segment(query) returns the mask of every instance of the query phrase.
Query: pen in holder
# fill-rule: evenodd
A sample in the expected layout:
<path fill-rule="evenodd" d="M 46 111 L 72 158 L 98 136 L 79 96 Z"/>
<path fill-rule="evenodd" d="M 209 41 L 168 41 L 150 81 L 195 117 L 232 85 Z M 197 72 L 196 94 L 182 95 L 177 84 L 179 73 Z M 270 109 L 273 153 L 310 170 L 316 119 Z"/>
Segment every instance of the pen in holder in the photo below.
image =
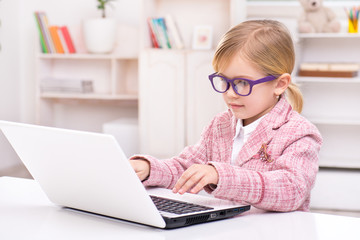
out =
<path fill-rule="evenodd" d="M 353 7 L 349 9 L 345 9 L 346 13 L 347 13 L 348 21 L 348 32 L 351 33 L 358 33 L 358 27 L 359 13 L 360 7 Z"/>

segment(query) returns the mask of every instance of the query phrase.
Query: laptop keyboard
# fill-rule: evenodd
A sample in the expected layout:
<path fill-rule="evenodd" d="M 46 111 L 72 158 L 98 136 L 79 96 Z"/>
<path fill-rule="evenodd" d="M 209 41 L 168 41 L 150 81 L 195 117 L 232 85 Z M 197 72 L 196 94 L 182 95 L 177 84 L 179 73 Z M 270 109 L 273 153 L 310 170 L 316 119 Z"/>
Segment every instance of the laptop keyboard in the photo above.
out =
<path fill-rule="evenodd" d="M 184 214 L 203 211 L 210 210 L 214 209 L 213 208 L 200 205 L 174 200 L 160 197 L 156 196 L 150 196 L 155 205 L 158 209 L 160 211 L 167 212 L 175 214 Z"/>

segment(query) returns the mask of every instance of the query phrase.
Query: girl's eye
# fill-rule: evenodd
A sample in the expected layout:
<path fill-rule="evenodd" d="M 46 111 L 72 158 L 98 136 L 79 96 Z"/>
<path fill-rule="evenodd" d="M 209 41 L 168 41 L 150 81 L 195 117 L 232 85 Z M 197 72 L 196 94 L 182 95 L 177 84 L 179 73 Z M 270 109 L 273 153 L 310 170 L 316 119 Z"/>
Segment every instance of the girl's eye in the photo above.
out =
<path fill-rule="evenodd" d="M 243 80 L 237 80 L 233 82 L 235 83 L 234 84 L 238 87 L 245 87 L 249 85 L 249 83 L 247 81 Z"/>
<path fill-rule="evenodd" d="M 212 81 L 213 81 L 213 83 L 215 90 L 221 92 L 225 92 L 228 88 L 228 83 L 224 78 L 217 76 L 215 76 Z"/>

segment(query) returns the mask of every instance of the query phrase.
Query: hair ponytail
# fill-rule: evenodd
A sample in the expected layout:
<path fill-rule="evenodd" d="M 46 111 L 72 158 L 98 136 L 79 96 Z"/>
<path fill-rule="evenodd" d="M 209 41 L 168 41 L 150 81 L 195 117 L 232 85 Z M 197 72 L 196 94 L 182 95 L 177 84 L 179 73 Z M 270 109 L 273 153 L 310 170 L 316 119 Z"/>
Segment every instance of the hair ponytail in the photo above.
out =
<path fill-rule="evenodd" d="M 286 96 L 293 109 L 299 113 L 301 113 L 303 106 L 303 97 L 301 92 L 298 86 L 291 82 L 288 87 L 286 91 Z"/>

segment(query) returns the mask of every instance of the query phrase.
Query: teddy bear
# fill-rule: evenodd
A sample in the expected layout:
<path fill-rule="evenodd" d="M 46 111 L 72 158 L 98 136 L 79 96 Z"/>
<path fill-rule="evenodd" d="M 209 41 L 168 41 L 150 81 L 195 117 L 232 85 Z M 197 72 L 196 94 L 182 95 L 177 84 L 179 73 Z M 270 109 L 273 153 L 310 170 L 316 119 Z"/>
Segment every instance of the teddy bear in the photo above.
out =
<path fill-rule="evenodd" d="M 336 18 L 335 13 L 329 8 L 323 6 L 323 0 L 299 0 L 304 10 L 302 14 L 298 20 L 298 29 L 300 33 L 334 33 L 339 32 L 341 27 L 340 22 Z"/>

